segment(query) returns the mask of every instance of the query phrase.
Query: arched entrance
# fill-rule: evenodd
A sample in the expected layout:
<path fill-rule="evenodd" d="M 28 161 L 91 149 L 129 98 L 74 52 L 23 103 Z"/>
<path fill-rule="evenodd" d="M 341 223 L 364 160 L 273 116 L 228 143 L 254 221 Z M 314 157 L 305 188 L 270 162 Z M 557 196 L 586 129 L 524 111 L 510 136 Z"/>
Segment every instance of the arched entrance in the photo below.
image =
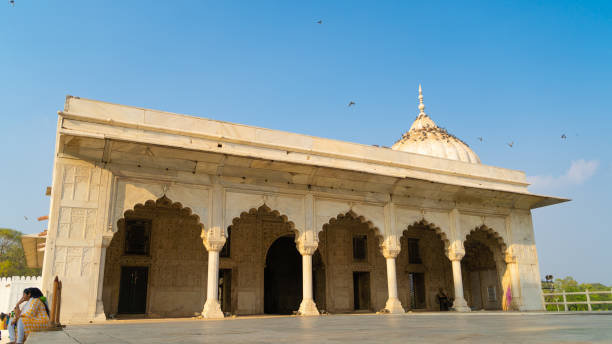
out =
<path fill-rule="evenodd" d="M 294 241 L 295 235 L 295 229 L 293 223 L 284 216 L 262 204 L 259 208 L 243 212 L 238 218 L 234 218 L 228 231 L 229 237 L 224 250 L 220 256 L 220 268 L 224 273 L 224 282 L 229 281 L 225 293 L 231 304 L 229 308 L 231 313 L 239 315 L 250 315 L 267 313 L 276 314 L 290 314 L 298 309 L 301 301 L 302 261 Z M 230 282 L 226 275 L 232 277 Z"/>
<path fill-rule="evenodd" d="M 325 304 L 325 310 L 330 313 L 372 312 L 384 308 L 387 297 L 386 272 L 386 262 L 380 250 L 381 237 L 377 229 L 363 218 L 350 211 L 330 220 L 319 234 L 318 251 L 321 257 L 320 271 L 317 275 L 315 267 L 317 258 L 313 256 L 313 275 L 318 276 L 325 275 L 325 279 L 315 277 L 312 279 L 322 284 L 314 285 L 317 306 L 321 307 L 320 303 Z M 320 295 L 325 288 L 325 295 Z"/>
<path fill-rule="evenodd" d="M 502 280 L 506 270 L 506 265 L 503 257 L 505 249 L 505 245 L 497 233 L 486 227 L 482 226 L 472 231 L 466 238 L 464 245 L 466 253 L 461 262 L 464 291 L 467 303 L 473 310 L 501 310 L 505 295 Z"/>
<path fill-rule="evenodd" d="M 269 314 L 291 314 L 299 309 L 300 304 L 302 297 L 302 267 L 301 256 L 296 247 L 294 240 L 294 236 L 283 236 L 274 241 L 268 250 L 266 257 L 266 265 L 264 269 L 264 313 Z"/>
<path fill-rule="evenodd" d="M 126 211 L 123 218 L 118 221 L 118 230 L 106 251 L 103 294 L 104 309 L 110 314 L 135 314 L 146 317 L 186 317 L 202 311 L 206 296 L 207 275 L 205 268 L 208 263 L 208 255 L 200 237 L 202 226 L 197 216 L 191 213 L 190 209 L 165 197 L 136 205 L 133 210 Z"/>
<path fill-rule="evenodd" d="M 452 298 L 454 289 L 451 263 L 445 254 L 445 249 L 448 243 L 446 237 L 435 225 L 422 221 L 412 224 L 404 231 L 400 240 L 401 250 L 396 260 L 397 268 L 398 296 L 405 308 L 412 310 L 418 310 L 439 311 L 443 309 L 437 296 L 440 288 Z"/>

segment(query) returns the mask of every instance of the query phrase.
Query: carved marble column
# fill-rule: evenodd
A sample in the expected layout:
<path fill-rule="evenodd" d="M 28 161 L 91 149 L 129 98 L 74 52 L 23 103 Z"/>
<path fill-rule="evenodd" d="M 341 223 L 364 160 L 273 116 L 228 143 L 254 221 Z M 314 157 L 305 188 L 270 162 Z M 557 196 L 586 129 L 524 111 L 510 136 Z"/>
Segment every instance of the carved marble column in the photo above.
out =
<path fill-rule="evenodd" d="M 384 246 L 383 250 L 383 254 L 386 259 L 387 270 L 388 298 L 385 306 L 385 310 L 389 313 L 394 314 L 400 314 L 405 312 L 400 301 L 398 297 L 397 285 L 396 266 L 396 258 L 400 252 L 399 248 L 390 249 Z"/>
<path fill-rule="evenodd" d="M 111 229 L 112 227 L 107 231 L 103 234 L 102 239 L 98 248 L 100 253 L 100 258 L 98 276 L 98 282 L 96 296 L 96 307 L 94 317 L 94 321 L 98 322 L 107 320 L 104 308 L 103 299 L 103 291 L 104 279 L 105 267 L 106 251 L 112 239 L 114 234 Z"/>
<path fill-rule="evenodd" d="M 312 257 L 317 248 L 318 243 L 316 242 L 305 244 L 301 241 L 297 243 L 298 249 L 302 256 L 303 288 L 303 298 L 299 309 L 298 314 L 304 316 L 315 316 L 319 315 L 318 310 L 313 298 L 313 289 L 312 266 Z"/>
<path fill-rule="evenodd" d="M 205 239 L 204 244 L 208 252 L 208 267 L 207 290 L 207 298 L 202 313 L 202 317 L 209 319 L 220 319 L 224 317 L 224 315 L 221 309 L 218 298 L 219 256 L 220 251 L 223 247 L 226 239 L 224 238 L 214 241 Z"/>
<path fill-rule="evenodd" d="M 208 260 L 207 295 L 206 301 L 202 313 L 203 317 L 209 319 L 219 319 L 225 317 L 221 309 L 218 298 L 219 260 L 219 254 L 226 241 L 225 232 L 223 228 L 223 221 L 225 206 L 225 192 L 223 188 L 220 184 L 215 184 L 213 187 L 209 205 L 211 212 L 211 224 L 208 230 L 202 230 L 201 236 L 209 255 Z"/>
<path fill-rule="evenodd" d="M 449 251 L 448 256 L 451 261 L 452 265 L 453 279 L 454 283 L 455 299 L 453 304 L 453 308 L 458 312 L 467 312 L 471 311 L 464 297 L 464 292 L 463 287 L 461 265 L 461 260 L 465 254 L 465 250 L 454 249 Z"/>

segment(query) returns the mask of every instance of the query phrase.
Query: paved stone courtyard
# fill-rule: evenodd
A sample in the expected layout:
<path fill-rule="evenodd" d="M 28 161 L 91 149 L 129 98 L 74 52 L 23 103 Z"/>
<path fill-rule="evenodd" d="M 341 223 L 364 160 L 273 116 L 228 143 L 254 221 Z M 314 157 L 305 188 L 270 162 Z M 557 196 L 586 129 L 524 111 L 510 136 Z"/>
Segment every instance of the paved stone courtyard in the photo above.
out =
<path fill-rule="evenodd" d="M 103 324 L 68 326 L 64 332 L 37 333 L 26 344 L 59 344 L 78 343 L 82 344 L 113 343 L 147 344 L 162 343 L 349 343 L 357 342 L 368 343 L 447 343 L 451 342 L 470 343 L 575 343 L 612 342 L 612 314 L 582 314 L 484 313 L 475 312 L 468 314 L 446 313 L 431 313 L 396 315 L 336 315 L 307 318 L 295 317 L 246 317 L 213 321 L 191 320 L 175 320 L 113 321 Z"/>

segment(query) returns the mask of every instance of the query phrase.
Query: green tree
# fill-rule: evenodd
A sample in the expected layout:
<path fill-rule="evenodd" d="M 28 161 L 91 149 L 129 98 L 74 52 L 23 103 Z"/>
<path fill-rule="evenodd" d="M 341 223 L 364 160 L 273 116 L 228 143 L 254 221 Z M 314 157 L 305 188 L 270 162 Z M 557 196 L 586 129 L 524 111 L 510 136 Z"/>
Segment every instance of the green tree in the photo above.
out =
<path fill-rule="evenodd" d="M 13 229 L 0 228 L 0 277 L 23 276 L 35 276 L 40 275 L 41 271 L 40 269 L 36 269 L 28 268 L 26 264 L 25 256 L 21 240 L 22 233 Z"/>
<path fill-rule="evenodd" d="M 561 279 L 557 278 L 554 282 L 554 292 L 559 293 L 563 291 L 567 293 L 580 292 L 585 292 L 587 289 L 591 292 L 600 291 L 610 291 L 612 287 L 604 285 L 600 283 L 579 283 L 570 276 Z M 608 293 L 604 294 L 591 294 L 590 297 L 591 301 L 612 301 L 612 294 Z M 566 300 L 569 302 L 586 302 L 586 295 L 566 295 Z M 587 304 L 568 304 L 568 311 L 584 311 L 588 309 Z M 544 295 L 546 302 L 562 302 L 562 296 L 547 296 L 546 294 L 551 291 L 544 290 Z M 612 310 L 612 304 L 596 304 L 592 305 L 592 310 Z M 553 305 L 549 305 L 545 308 L 550 311 L 557 311 L 557 306 Z M 563 310 L 563 306 L 559 305 L 560 310 Z"/>

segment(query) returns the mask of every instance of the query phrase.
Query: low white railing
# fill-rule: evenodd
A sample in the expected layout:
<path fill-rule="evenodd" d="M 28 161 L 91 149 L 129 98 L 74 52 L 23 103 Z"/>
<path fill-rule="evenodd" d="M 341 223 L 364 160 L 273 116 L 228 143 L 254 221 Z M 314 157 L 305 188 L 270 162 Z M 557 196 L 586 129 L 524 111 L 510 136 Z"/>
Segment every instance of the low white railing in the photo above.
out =
<path fill-rule="evenodd" d="M 588 311 L 592 311 L 592 305 L 599 304 L 612 304 L 612 300 L 604 301 L 591 301 L 591 295 L 596 294 L 608 294 L 612 295 L 612 289 L 608 291 L 589 291 L 588 289 L 583 292 L 565 292 L 565 291 L 553 293 L 543 293 L 545 300 L 545 305 L 556 305 L 558 306 L 563 305 L 564 311 L 568 313 L 568 305 L 586 304 Z M 586 301 L 568 301 L 566 297 L 572 295 L 586 295 Z M 555 301 L 553 302 L 546 302 L 546 298 L 550 296 L 562 296 L 562 302 Z"/>

